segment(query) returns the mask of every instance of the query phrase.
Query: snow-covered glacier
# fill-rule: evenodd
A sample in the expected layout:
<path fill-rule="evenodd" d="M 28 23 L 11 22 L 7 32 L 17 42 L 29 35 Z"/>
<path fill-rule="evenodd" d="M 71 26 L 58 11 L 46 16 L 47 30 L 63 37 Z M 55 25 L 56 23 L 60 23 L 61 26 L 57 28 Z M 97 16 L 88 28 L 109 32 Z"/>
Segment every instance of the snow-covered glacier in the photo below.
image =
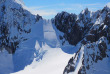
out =
<path fill-rule="evenodd" d="M 63 12 L 57 14 L 53 19 L 47 20 L 43 18 L 39 15 L 32 14 L 29 9 L 25 6 L 22 0 L 0 0 L 0 74 L 99 74 L 97 73 L 104 74 L 109 74 L 110 72 L 110 20 L 110 9 L 109 4 L 102 9 L 95 12 L 88 10 L 88 8 L 85 9 L 78 15 L 71 13 L 72 14 L 63 11 Z"/>
<path fill-rule="evenodd" d="M 9 23 L 5 25 L 7 28 L 8 32 L 9 32 L 4 40 L 9 39 L 8 41 L 13 43 L 16 41 L 20 42 L 17 45 L 16 50 L 14 49 L 15 52 L 13 52 L 15 54 L 11 54 L 12 52 L 11 48 L 10 44 L 11 45 L 10 43 L 9 46 L 5 45 L 2 47 L 0 48 L 4 50 L 0 52 L 1 61 L 0 62 L 0 74 L 7 74 L 17 72 L 22 74 L 27 73 L 31 74 L 30 73 L 32 72 L 34 74 L 38 73 L 41 74 L 45 73 L 52 74 L 57 72 L 57 74 L 59 74 L 63 73 L 64 68 L 68 61 L 72 56 L 72 54 L 66 54 L 71 52 L 69 51 L 71 50 L 63 52 L 63 49 L 61 49 L 61 43 L 59 40 L 59 35 L 64 33 L 60 32 L 58 33 L 60 34 L 56 34 L 56 31 L 58 31 L 54 25 L 55 24 L 52 24 L 51 20 L 47 20 L 43 19 L 39 15 L 35 15 L 31 14 L 23 4 L 21 1 L 17 0 L 1 0 L 0 2 L 1 8 L 0 6 L 1 11 L 0 12 L 1 16 L 0 17 L 2 17 L 0 22 L 2 26 L 3 21 L 4 23 Z M 24 70 L 23 72 L 19 70 Z M 75 46 L 71 46 L 69 47 L 73 47 Z M 10 52 L 10 54 L 7 53 Z M 34 71 L 37 70 L 37 72 Z M 30 69 L 32 70 L 27 70 Z M 51 69 L 52 71 L 49 70 Z M 26 72 L 29 71 L 31 72 Z M 2 45 L 2 42 L 1 43 Z M 9 51 L 6 51 L 7 50 Z M 68 53 L 65 53 L 66 52 Z M 42 71 L 43 70 L 45 71 Z M 19 71 L 21 72 L 18 72 Z"/>

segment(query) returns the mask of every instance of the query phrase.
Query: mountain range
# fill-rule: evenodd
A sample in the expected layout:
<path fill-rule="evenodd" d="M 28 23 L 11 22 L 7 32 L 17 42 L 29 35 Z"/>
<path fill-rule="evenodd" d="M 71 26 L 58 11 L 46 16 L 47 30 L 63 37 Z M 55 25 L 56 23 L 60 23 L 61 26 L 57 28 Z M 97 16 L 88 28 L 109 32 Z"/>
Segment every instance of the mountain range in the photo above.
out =
<path fill-rule="evenodd" d="M 82 12 L 78 15 L 71 13 L 70 13 L 63 11 L 59 13 L 53 18 L 49 20 L 43 18 L 38 14 L 36 15 L 32 14 L 24 4 L 22 0 L 0 0 L 0 74 L 110 74 L 110 6 L 106 5 L 103 9 L 93 12 L 91 11 L 87 8 L 81 11 Z"/>

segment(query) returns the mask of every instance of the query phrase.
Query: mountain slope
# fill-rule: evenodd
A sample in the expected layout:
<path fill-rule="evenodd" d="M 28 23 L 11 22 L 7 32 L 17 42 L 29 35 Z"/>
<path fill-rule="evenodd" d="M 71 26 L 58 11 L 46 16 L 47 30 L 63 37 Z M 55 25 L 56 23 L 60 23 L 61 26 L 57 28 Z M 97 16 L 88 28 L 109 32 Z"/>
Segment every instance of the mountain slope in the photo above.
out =
<path fill-rule="evenodd" d="M 0 57 L 1 57 L 3 58 L 0 61 L 1 64 L 0 65 L 1 66 L 0 70 L 0 74 L 7 74 L 11 72 L 20 71 L 18 70 L 24 69 L 25 66 L 29 64 L 34 60 L 32 59 L 30 59 L 35 51 L 35 49 L 32 50 L 32 52 L 29 52 L 31 51 L 30 48 L 26 50 L 22 50 L 22 47 L 26 49 L 22 44 L 25 43 L 26 40 L 32 38 L 32 37 L 35 38 L 35 37 L 39 40 L 44 39 L 43 36 L 43 25 L 39 25 L 43 23 L 41 19 L 43 18 L 38 15 L 34 15 L 30 13 L 30 12 L 26 10 L 22 3 L 18 0 L 0 0 L 0 29 L 1 27 L 0 32 L 0 55 L 1 53 Z M 27 54 L 28 56 L 27 58 L 22 58 L 26 56 L 24 55 Z M 30 55 L 28 55 L 29 54 L 24 52 L 27 52 L 28 52 L 28 50 Z M 9 62 L 10 62 L 10 64 L 6 64 Z M 36 36 L 35 34 L 37 34 L 37 38 Z M 2 56 L 4 55 L 4 59 Z M 4 68 L 5 70 L 1 69 Z M 6 49 L 7 51 L 5 51 Z M 6 52 L 8 51 L 8 53 Z M 5 56 L 6 54 L 6 58 Z M 33 45 L 34 47 L 34 44 Z M 31 45 L 30 46 L 31 48 Z M 23 52 L 20 52 L 21 51 Z M 24 54 L 21 54 L 22 53 Z M 12 69 L 9 69 L 10 68 Z"/>
<path fill-rule="evenodd" d="M 110 60 L 110 45 L 108 45 L 107 39 L 105 37 L 101 37 L 98 41 L 88 44 L 85 45 L 81 47 L 77 53 L 76 53 L 74 57 L 69 60 L 71 61 L 69 61 L 67 66 L 66 67 L 64 71 L 64 74 L 90 74 L 88 73 L 95 74 L 99 73 L 101 74 L 106 73 L 104 74 L 108 74 L 110 73 L 109 69 L 110 71 L 110 66 L 109 68 L 110 64 L 109 62 Z"/>
<path fill-rule="evenodd" d="M 35 73 L 42 74 L 90 74 L 88 73 L 95 74 L 99 73 L 102 74 L 104 73 L 109 74 L 110 72 L 110 21 L 110 10 L 109 6 L 105 6 L 102 10 L 99 10 L 95 12 L 89 11 L 87 8 L 84 10 L 78 15 L 65 12 L 58 13 L 52 20 L 46 20 L 42 18 L 42 17 L 38 15 L 34 15 L 28 11 L 24 4 L 21 0 L 0 0 L 0 59 L 1 57 L 0 64 L 0 74 L 8 74 L 12 73 L 17 74 L 23 74 L 25 73 L 32 74 L 30 73 L 37 74 Z"/>
<path fill-rule="evenodd" d="M 70 57 L 72 57 L 72 55 L 70 54 L 65 53 L 60 49 L 62 48 L 53 48 L 49 47 L 46 43 L 42 48 L 39 49 L 46 52 L 43 53 L 43 51 L 40 56 L 42 56 L 42 58 L 37 62 L 35 61 L 39 59 L 40 58 L 35 58 L 32 63 L 32 64 L 25 67 L 25 69 L 20 71 L 16 73 L 12 73 L 15 74 L 32 74 L 30 73 L 35 74 L 46 74 L 44 73 L 51 74 L 62 74 L 65 66 L 67 63 Z"/>
<path fill-rule="evenodd" d="M 2 0 L 0 3 L 1 7 L 0 8 L 1 10 L 0 15 L 1 13 L 0 17 L 2 17 L 0 23 L 5 23 L 5 25 L 4 24 L 0 24 L 2 26 L 4 26 L 7 28 L 5 29 L 3 29 L 3 35 L 1 35 L 2 39 L 5 35 L 5 38 L 0 40 L 4 40 L 0 42 L 5 45 L 0 45 L 3 46 L 0 50 L 1 50 L 0 53 L 1 53 L 0 57 L 4 56 L 1 61 L 0 62 L 1 63 L 0 66 L 1 66 L 0 71 L 1 74 L 8 74 L 14 72 L 16 72 L 22 70 L 28 65 L 32 66 L 31 65 L 34 60 L 35 60 L 37 66 L 39 60 L 43 59 L 44 56 L 47 55 L 54 53 L 54 55 L 46 57 L 51 59 L 54 60 L 49 62 L 51 63 L 55 60 L 51 58 L 54 58 L 56 54 L 59 51 L 58 56 L 62 56 L 58 59 L 56 58 L 57 61 L 62 58 L 62 62 L 58 62 L 61 67 L 61 68 L 59 71 L 60 73 L 63 72 L 63 69 L 70 57 L 72 57 L 72 55 L 70 55 L 63 52 L 61 48 L 60 50 L 60 43 L 58 39 L 58 34 L 57 36 L 56 31 L 54 25 L 50 22 L 52 21 L 48 20 L 42 19 L 42 17 L 38 15 L 34 15 L 29 12 L 20 0 Z M 47 44 L 46 46 L 50 47 L 47 49 L 45 49 L 45 44 Z M 65 58 L 67 54 L 67 59 L 63 59 L 64 56 Z M 7 30 L 8 33 L 5 33 L 4 30 Z M 6 63 L 10 62 L 10 65 Z M 55 66 L 57 63 L 53 65 L 55 68 Z M 3 67 L 6 70 L 2 70 Z M 16 41 L 18 42 L 17 44 L 15 43 Z M 5 57 L 5 55 L 6 55 L 8 56 Z M 7 41 L 8 38 L 8 42 L 5 41 Z M 45 59 L 44 62 L 46 61 Z M 56 71 L 55 69 L 54 72 Z M 0 27 L 2 28 L 4 27 Z M 60 34 L 62 34 L 61 32 Z M 5 44 L 7 43 L 7 45 Z M 7 51 L 5 51 L 6 49 Z M 8 53 L 6 52 L 8 51 Z M 67 50 L 66 52 L 68 52 Z M 12 18 L 9 18 L 10 17 Z M 17 45 L 14 45 L 15 44 Z M 55 52 L 56 50 L 56 53 Z M 9 59 L 11 60 L 8 60 Z M 50 66 L 51 68 L 51 65 Z"/>
<path fill-rule="evenodd" d="M 33 15 L 28 11 L 24 8 L 26 7 L 23 8 L 23 4 L 19 2 L 21 1 L 17 0 L 1 0 L 0 3 L 1 7 L 0 5 L 0 19 L 1 17 L 0 22 L 0 28 L 1 28 L 0 32 L 1 36 L 0 37 L 1 41 L 0 44 L 1 42 L 1 47 L 4 48 L 6 48 L 7 49 L 9 53 L 13 53 L 15 52 L 17 47 L 18 47 L 18 44 L 24 40 L 26 40 L 26 35 L 31 32 L 31 25 L 36 24 L 36 21 L 37 23 L 38 19 L 41 19 L 41 17 L 34 15 Z"/>
<path fill-rule="evenodd" d="M 93 24 L 84 37 L 81 41 L 82 45 L 80 49 L 79 49 L 77 53 L 74 54 L 76 55 L 72 57 L 68 63 L 69 64 L 65 67 L 64 74 L 90 74 L 88 73 L 95 74 L 99 73 L 101 74 L 106 73 L 104 74 L 108 74 L 110 73 L 109 69 L 110 71 L 110 62 L 109 64 L 110 58 L 110 44 L 109 46 L 110 42 L 110 22 L 109 24 L 110 19 L 109 15 L 110 11 L 110 8 L 107 6 L 105 7 L 101 10 L 96 12 L 95 11 L 92 17 L 91 15 L 91 20 Z M 97 19 L 96 17 L 97 14 Z M 87 25 L 86 23 L 85 25 Z"/>
<path fill-rule="evenodd" d="M 60 48 L 60 43 L 58 39 L 57 38 L 57 34 L 56 36 L 55 30 L 52 23 L 45 23 L 47 22 L 51 22 L 49 21 L 44 21 L 45 25 L 44 23 L 43 26 L 44 40 L 42 41 L 38 41 L 41 39 L 35 38 L 29 39 L 26 41 L 26 45 L 25 43 L 21 45 L 24 45 L 19 47 L 24 47 L 22 49 L 21 51 L 21 48 L 18 49 L 17 54 L 15 53 L 16 56 L 14 57 L 17 58 L 18 55 L 18 58 L 18 59 L 17 61 L 15 58 L 16 62 L 14 62 L 18 65 L 15 67 L 19 68 L 19 65 L 21 69 L 22 67 L 23 66 L 24 70 L 14 73 L 15 74 L 22 74 L 26 73 L 28 74 L 32 73 L 35 74 L 37 73 L 42 74 L 46 73 L 51 74 L 57 74 L 55 73 L 59 74 L 63 73 L 64 68 L 70 57 L 71 59 L 72 55 L 73 54 L 68 54 L 62 51 L 64 50 Z M 23 62 L 26 62 L 28 63 L 26 67 L 24 68 L 23 64 L 24 66 L 25 64 Z M 18 63 L 20 62 L 17 63 L 18 60 L 23 60 L 22 61 L 22 62 Z M 27 62 L 29 61 L 31 61 L 31 63 L 29 63 Z M 24 48 L 25 45 L 26 48 Z M 25 58 L 22 57 L 25 56 Z M 26 60 L 24 61 L 23 59 L 24 59 Z M 30 56 L 32 57 L 27 57 Z M 52 71 L 49 70 L 51 69 Z M 31 45 L 32 43 L 32 47 Z M 67 52 L 69 52 L 68 50 Z M 47 28 L 48 27 L 50 28 Z M 43 44 L 40 44 L 41 43 Z M 21 52 L 18 52 L 19 51 Z M 63 58 L 64 57 L 66 58 Z"/>

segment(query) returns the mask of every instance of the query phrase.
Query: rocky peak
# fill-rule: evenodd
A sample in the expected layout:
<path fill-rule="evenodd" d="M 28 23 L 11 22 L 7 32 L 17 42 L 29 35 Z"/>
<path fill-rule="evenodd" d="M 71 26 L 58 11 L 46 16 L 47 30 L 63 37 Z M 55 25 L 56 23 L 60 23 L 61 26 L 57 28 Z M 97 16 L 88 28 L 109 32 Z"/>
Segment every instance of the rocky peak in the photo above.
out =
<path fill-rule="evenodd" d="M 99 71 L 103 73 L 102 74 L 104 73 L 109 74 L 109 67 L 106 66 L 107 63 L 109 63 L 107 60 L 109 60 L 109 56 L 110 58 L 109 54 L 110 52 L 108 48 L 108 43 L 106 38 L 105 37 L 101 37 L 99 40 L 93 43 L 87 44 L 83 46 L 85 47 L 81 47 L 74 57 L 73 56 L 70 60 L 72 61 L 69 61 L 67 66 L 66 67 L 64 71 L 64 74 L 72 73 L 79 74 L 89 74 L 91 72 L 95 74 L 96 74 L 100 72 L 97 70 L 101 70 Z M 104 68 L 106 68 L 106 72 L 105 72 L 102 70 L 101 69 L 104 65 Z M 99 61 L 102 65 L 103 64 L 103 66 L 101 65 L 97 65 L 98 63 Z M 81 67 L 78 67 L 78 61 L 80 65 L 79 66 Z M 93 69 L 96 69 L 97 67 L 98 69 L 94 71 Z M 105 65 L 104 63 L 106 61 L 106 63 Z"/>
<path fill-rule="evenodd" d="M 93 23 L 91 22 L 92 12 L 90 12 L 86 7 L 86 9 L 82 11 L 79 15 L 74 14 L 70 14 L 66 12 L 62 12 L 57 14 L 54 19 L 54 22 L 56 26 L 58 29 L 59 30 L 64 33 L 64 34 L 63 38 L 69 42 L 70 44 L 75 45 L 84 37 L 88 30 L 92 27 Z"/>
<path fill-rule="evenodd" d="M 86 13 L 90 12 L 88 8 L 86 8 L 83 10 L 82 11 L 80 14 L 88 14 Z"/>
<path fill-rule="evenodd" d="M 110 57 L 109 55 L 110 51 L 109 45 L 110 47 L 110 37 L 109 30 L 110 32 L 110 27 L 109 20 L 110 22 L 109 15 L 110 12 L 108 7 L 104 7 L 103 9 L 98 11 L 94 12 L 91 18 L 91 21 L 90 22 L 92 23 L 91 27 L 88 28 L 84 30 L 86 32 L 85 36 L 83 33 L 84 37 L 81 41 L 82 46 L 81 47 L 78 51 L 78 52 L 74 54 L 76 55 L 72 57 L 68 63 L 69 64 L 65 67 L 64 74 L 74 73 L 77 74 L 87 74 L 92 73 L 96 74 L 100 72 L 97 70 L 100 70 L 101 74 L 105 73 L 108 74 L 109 74 L 109 68 L 109 67 L 105 65 L 108 64 L 110 63 L 108 61 Z M 104 66 L 105 67 L 108 72 L 106 72 L 102 70 L 101 70 L 103 66 Z M 100 64 L 99 66 L 99 61 L 101 64 L 105 64 L 102 66 Z M 97 68 L 99 69 L 94 71 L 93 69 L 97 69 Z M 82 54 L 83 56 L 83 57 L 81 56 Z M 86 23 L 85 25 L 87 25 Z M 90 26 L 89 24 L 88 26 Z M 89 31 L 86 31 L 87 30 Z M 106 61 L 106 64 L 105 63 Z"/>
<path fill-rule="evenodd" d="M 81 22 L 85 25 L 89 23 L 90 21 L 91 23 L 92 13 L 92 12 L 87 9 L 89 8 L 86 8 L 86 9 L 82 11 L 79 15 L 79 21 L 83 21 Z"/>
<path fill-rule="evenodd" d="M 31 27 L 30 27 L 33 23 L 35 23 L 39 21 L 41 18 L 42 20 L 42 17 L 38 15 L 33 15 L 27 10 L 25 8 L 21 2 L 21 0 L 0 0 L 0 30 L 1 28 L 0 33 L 0 47 L 5 48 L 7 50 L 8 50 L 9 53 L 14 53 L 20 42 L 22 42 L 22 41 L 27 39 L 25 34 L 27 34 L 31 32 L 31 28 Z M 13 31 L 14 29 L 14 33 Z M 29 28 L 26 27 L 29 27 Z"/>

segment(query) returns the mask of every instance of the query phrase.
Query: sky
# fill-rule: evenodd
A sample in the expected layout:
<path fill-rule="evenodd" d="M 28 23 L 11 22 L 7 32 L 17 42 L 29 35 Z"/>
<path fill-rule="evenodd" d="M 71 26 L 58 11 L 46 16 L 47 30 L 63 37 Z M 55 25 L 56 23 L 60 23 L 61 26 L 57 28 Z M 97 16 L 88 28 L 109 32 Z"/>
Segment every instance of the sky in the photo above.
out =
<path fill-rule="evenodd" d="M 65 11 L 71 13 L 79 14 L 80 12 L 86 8 L 87 8 L 92 11 L 95 11 L 103 8 L 106 4 L 110 2 L 110 0 L 23 0 L 25 5 L 31 10 L 33 14 L 38 14 L 42 16 L 43 18 L 48 19 L 54 18 L 55 15 L 60 12 Z"/>

